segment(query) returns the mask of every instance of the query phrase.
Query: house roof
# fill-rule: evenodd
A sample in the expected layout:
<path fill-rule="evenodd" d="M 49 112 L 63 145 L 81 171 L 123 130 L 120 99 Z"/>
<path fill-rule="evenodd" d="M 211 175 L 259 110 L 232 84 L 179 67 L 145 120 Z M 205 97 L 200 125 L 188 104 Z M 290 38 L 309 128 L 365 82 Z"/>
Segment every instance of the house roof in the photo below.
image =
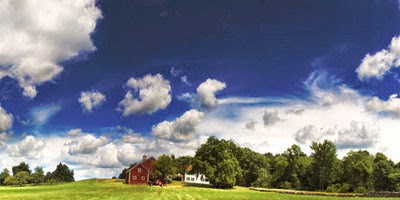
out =
<path fill-rule="evenodd" d="M 149 169 L 144 165 L 142 164 L 145 163 L 149 160 L 151 159 L 155 161 L 156 159 L 152 156 L 150 157 L 138 164 L 128 169 L 126 172 L 128 172 L 140 165 L 141 166 L 148 172 L 152 171 L 153 170 Z"/>

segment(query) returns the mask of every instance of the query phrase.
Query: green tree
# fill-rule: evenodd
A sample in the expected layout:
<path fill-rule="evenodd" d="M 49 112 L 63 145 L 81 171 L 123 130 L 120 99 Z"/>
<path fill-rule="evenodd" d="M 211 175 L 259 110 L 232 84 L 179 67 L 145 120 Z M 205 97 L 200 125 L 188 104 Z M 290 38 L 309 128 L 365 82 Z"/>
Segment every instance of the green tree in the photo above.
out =
<path fill-rule="evenodd" d="M 235 147 L 236 157 L 242 170 L 242 176 L 238 176 L 237 183 L 238 185 L 247 186 L 252 186 L 250 185 L 259 186 L 265 186 L 269 185 L 269 176 L 268 172 L 269 168 L 269 162 L 267 157 L 259 153 L 253 151 L 248 148 L 243 148 Z M 267 181 L 262 183 L 261 184 L 260 180 Z M 257 184 L 255 182 L 258 180 Z"/>
<path fill-rule="evenodd" d="M 192 166 L 194 162 L 194 158 L 191 156 L 181 156 L 176 159 L 175 162 L 176 173 L 178 173 L 182 175 L 191 171 L 192 170 Z"/>
<path fill-rule="evenodd" d="M 238 161 L 234 155 L 234 151 L 233 146 L 237 146 L 231 141 L 219 140 L 214 137 L 209 137 L 206 143 L 201 145 L 201 147 L 196 151 L 195 158 L 196 159 L 194 168 L 197 172 L 205 174 L 209 178 L 211 183 L 215 184 L 219 182 L 227 182 L 233 185 L 237 184 L 236 183 L 236 179 L 242 175 L 242 170 L 239 165 Z"/>
<path fill-rule="evenodd" d="M 284 171 L 283 178 L 282 176 L 283 181 L 291 183 L 290 184 L 291 188 L 300 189 L 302 186 L 301 181 L 305 176 L 306 171 L 305 170 L 307 167 L 306 157 L 307 157 L 305 153 L 301 151 L 301 148 L 297 145 L 292 145 L 291 147 L 286 150 L 283 154 L 287 161 L 287 165 Z"/>
<path fill-rule="evenodd" d="M 370 178 L 372 174 L 373 169 L 373 165 L 374 159 L 372 155 L 370 155 L 368 151 L 364 151 L 361 150 L 357 151 L 352 151 L 348 152 L 346 156 L 343 159 L 343 163 L 344 171 L 346 175 L 345 180 L 349 185 L 350 183 L 350 189 L 354 191 L 358 188 L 361 187 L 367 188 L 371 189 Z"/>
<path fill-rule="evenodd" d="M 52 178 L 56 180 L 58 182 L 71 182 L 75 181 L 74 178 L 74 171 L 69 169 L 69 167 L 65 164 L 59 163 L 56 168 L 54 172 L 52 172 Z"/>
<path fill-rule="evenodd" d="M 156 177 L 160 178 L 164 178 L 168 175 L 171 175 L 175 173 L 174 170 L 174 164 L 173 159 L 169 156 L 164 154 L 160 156 L 159 156 L 157 160 L 154 162 L 154 166 L 156 170 L 155 173 Z"/>
<path fill-rule="evenodd" d="M 28 172 L 29 176 L 31 173 L 31 171 L 29 165 L 24 162 L 21 162 L 19 165 L 15 166 L 12 167 L 13 176 L 14 175 L 15 175 L 19 172 L 24 171 Z"/>
<path fill-rule="evenodd" d="M 9 171 L 7 168 L 4 168 L 2 172 L 0 174 L 0 185 L 4 185 L 4 182 L 6 178 L 10 176 L 10 172 Z"/>
<path fill-rule="evenodd" d="M 393 176 L 394 172 L 394 163 L 390 160 L 382 153 L 376 153 L 375 158 L 373 162 L 373 169 L 372 176 L 374 189 L 377 191 L 392 191 L 396 190 L 396 184 L 394 180 L 392 179 L 396 176 Z"/>
<path fill-rule="evenodd" d="M 321 143 L 316 142 L 312 142 L 311 146 L 312 152 L 311 156 L 312 160 L 311 168 L 312 172 L 311 173 L 312 179 L 314 183 L 318 183 L 318 185 L 315 184 L 311 186 L 314 189 L 319 189 L 323 191 L 325 190 L 327 186 L 331 183 L 334 178 L 332 173 L 334 168 L 335 162 L 337 161 L 336 146 L 330 141 L 326 140 Z"/>
<path fill-rule="evenodd" d="M 28 172 L 26 171 L 21 171 L 17 173 L 13 176 L 10 176 L 5 179 L 4 184 L 8 185 L 19 186 L 23 186 L 28 183 L 30 182 L 30 176 Z"/>
<path fill-rule="evenodd" d="M 36 166 L 34 173 L 32 173 L 31 178 L 32 183 L 38 185 L 36 184 L 44 183 L 45 181 L 45 177 L 44 173 L 43 168 L 38 166 L 37 168 Z"/>

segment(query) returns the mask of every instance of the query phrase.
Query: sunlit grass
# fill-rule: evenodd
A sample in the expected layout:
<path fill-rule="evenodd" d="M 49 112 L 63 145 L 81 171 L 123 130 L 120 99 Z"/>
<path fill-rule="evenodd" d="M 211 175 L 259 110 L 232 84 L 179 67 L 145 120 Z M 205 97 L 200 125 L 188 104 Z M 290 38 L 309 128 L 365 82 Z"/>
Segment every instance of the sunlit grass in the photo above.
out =
<path fill-rule="evenodd" d="M 237 187 L 227 190 L 199 187 L 185 186 L 177 182 L 165 187 L 154 186 L 150 187 L 146 185 L 128 185 L 116 180 L 102 179 L 92 179 L 70 183 L 51 185 L 16 187 L 10 187 L 6 186 L 0 187 L 0 199 L 56 199 L 169 199 L 173 200 L 184 199 L 254 199 L 281 200 L 291 199 L 306 200 L 314 199 L 321 200 L 341 199 L 339 200 L 355 199 L 350 197 L 334 197 L 312 196 L 300 195 L 278 194 L 274 193 L 253 191 L 243 187 Z M 355 198 L 358 200 L 370 200 L 373 198 Z M 387 198 L 387 200 L 392 200 L 395 198 Z"/>

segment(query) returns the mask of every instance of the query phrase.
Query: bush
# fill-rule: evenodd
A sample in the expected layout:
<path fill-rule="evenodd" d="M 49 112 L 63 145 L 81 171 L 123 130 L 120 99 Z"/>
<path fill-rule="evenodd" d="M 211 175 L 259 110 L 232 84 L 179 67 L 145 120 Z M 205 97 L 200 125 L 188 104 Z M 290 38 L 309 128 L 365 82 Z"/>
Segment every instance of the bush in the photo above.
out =
<path fill-rule="evenodd" d="M 345 183 L 343 184 L 342 185 L 340 189 L 340 192 L 343 193 L 351 192 L 350 191 L 350 184 Z"/>
<path fill-rule="evenodd" d="M 227 182 L 218 182 L 214 184 L 215 189 L 216 188 L 225 189 L 229 189 L 233 188 L 233 185 L 231 183 Z"/>
<path fill-rule="evenodd" d="M 368 191 L 368 189 L 363 186 L 360 186 L 356 188 L 354 192 L 357 193 L 367 193 Z"/>
<path fill-rule="evenodd" d="M 337 193 L 341 192 L 341 187 L 343 186 L 339 183 L 331 185 L 329 185 L 326 190 L 326 192 L 333 193 Z"/>
<path fill-rule="evenodd" d="M 13 176 L 10 176 L 5 179 L 4 182 L 5 185 L 19 186 L 23 186 L 29 182 L 30 181 L 30 177 L 28 172 L 26 171 L 21 171 L 19 172 Z"/>
<path fill-rule="evenodd" d="M 286 181 L 282 183 L 280 187 L 284 189 L 291 189 L 291 183 L 287 181 Z"/>

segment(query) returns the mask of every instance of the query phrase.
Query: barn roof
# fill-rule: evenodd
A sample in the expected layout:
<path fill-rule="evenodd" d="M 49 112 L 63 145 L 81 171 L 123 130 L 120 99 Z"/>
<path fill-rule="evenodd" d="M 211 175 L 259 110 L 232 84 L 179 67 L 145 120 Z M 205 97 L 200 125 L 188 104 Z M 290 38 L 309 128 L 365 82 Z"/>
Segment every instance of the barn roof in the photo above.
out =
<path fill-rule="evenodd" d="M 128 172 L 140 165 L 141 166 L 147 171 L 149 172 L 153 170 L 152 169 L 148 169 L 145 165 L 142 164 L 145 163 L 149 160 L 151 159 L 155 161 L 156 159 L 152 156 L 150 157 L 138 164 L 128 169 L 126 172 Z"/>

